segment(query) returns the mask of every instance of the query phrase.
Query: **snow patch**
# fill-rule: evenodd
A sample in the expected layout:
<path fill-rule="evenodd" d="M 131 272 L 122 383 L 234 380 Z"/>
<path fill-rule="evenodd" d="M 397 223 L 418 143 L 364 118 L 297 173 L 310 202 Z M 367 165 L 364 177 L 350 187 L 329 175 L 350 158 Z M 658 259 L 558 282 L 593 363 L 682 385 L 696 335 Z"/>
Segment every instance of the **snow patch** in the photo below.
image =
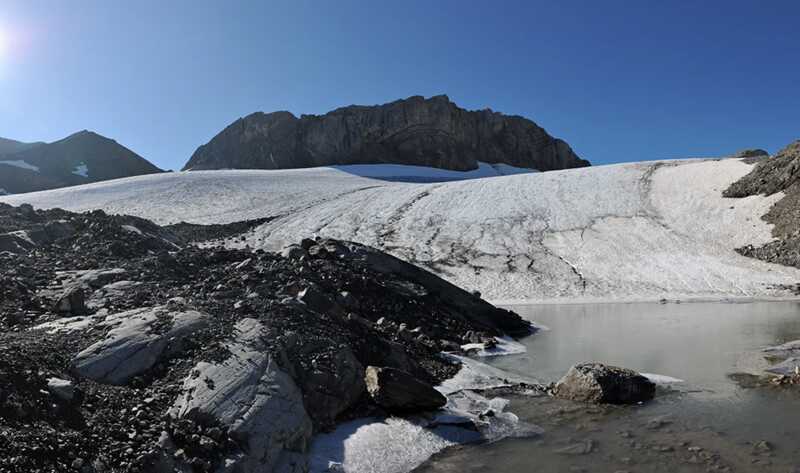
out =
<path fill-rule="evenodd" d="M 23 160 L 0 160 L 0 164 L 4 164 L 24 169 L 33 171 L 35 172 L 39 172 L 40 168 L 37 166 L 30 164 Z"/>
<path fill-rule="evenodd" d="M 78 166 L 76 166 L 72 172 L 72 174 L 80 176 L 86 178 L 88 178 L 88 167 L 85 163 L 81 162 Z"/>
<path fill-rule="evenodd" d="M 661 385 L 684 383 L 684 380 L 664 375 L 648 373 L 640 373 L 640 374 L 656 384 Z"/>

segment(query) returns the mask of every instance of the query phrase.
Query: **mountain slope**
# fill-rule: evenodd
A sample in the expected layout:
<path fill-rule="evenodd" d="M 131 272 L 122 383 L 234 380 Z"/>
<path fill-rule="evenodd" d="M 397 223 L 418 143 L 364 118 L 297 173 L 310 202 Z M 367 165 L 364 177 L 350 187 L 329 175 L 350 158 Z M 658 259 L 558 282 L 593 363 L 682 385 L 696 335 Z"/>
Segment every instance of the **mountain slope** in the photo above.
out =
<path fill-rule="evenodd" d="M 370 164 L 383 163 L 425 166 L 462 171 L 476 169 L 479 161 L 544 171 L 549 170 L 588 166 L 589 162 L 579 158 L 565 141 L 554 138 L 533 122 L 523 117 L 504 115 L 490 110 L 468 111 L 460 108 L 445 96 L 426 98 L 416 96 L 377 106 L 352 106 L 340 108 L 321 116 L 305 115 L 298 118 L 289 112 L 255 113 L 237 120 L 204 145 L 199 146 L 183 170 L 238 169 L 280 169 L 349 164 Z"/>
<path fill-rule="evenodd" d="M 158 168 L 115 141 L 89 131 L 81 131 L 61 140 L 47 144 L 41 143 L 27 144 L 4 140 L 0 145 L 12 151 L 0 155 L 0 189 L 4 189 L 7 193 L 22 193 L 120 178 L 162 172 Z"/>
<path fill-rule="evenodd" d="M 301 237 L 317 235 L 351 240 L 377 247 L 429 269 L 461 287 L 476 289 L 491 300 L 657 300 L 661 298 L 745 298 L 789 295 L 780 285 L 795 284 L 800 278 L 800 270 L 743 257 L 734 250 L 747 244 L 761 245 L 772 240 L 770 225 L 759 218 L 782 196 L 752 196 L 740 199 L 723 198 L 722 191 L 754 168 L 744 160 L 726 159 L 635 163 L 451 182 L 419 184 L 365 178 L 334 168 L 268 171 L 252 170 L 176 173 L 139 177 L 1 199 L 9 203 L 83 210 L 102 208 L 110 212 L 135 214 L 164 224 L 184 220 L 200 223 L 220 223 L 272 216 L 271 220 L 230 245 L 277 250 Z"/>
<path fill-rule="evenodd" d="M 44 144 L 40 142 L 34 143 L 26 143 L 0 137 L 0 156 L 26 150 L 27 149 Z"/>

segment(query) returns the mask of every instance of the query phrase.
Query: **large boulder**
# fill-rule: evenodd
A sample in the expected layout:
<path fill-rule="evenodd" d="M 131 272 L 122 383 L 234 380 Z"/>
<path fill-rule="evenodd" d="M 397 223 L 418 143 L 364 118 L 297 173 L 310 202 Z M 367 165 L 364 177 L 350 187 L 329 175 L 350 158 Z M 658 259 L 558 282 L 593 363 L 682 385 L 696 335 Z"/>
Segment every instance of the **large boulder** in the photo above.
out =
<path fill-rule="evenodd" d="M 366 370 L 365 379 L 367 390 L 374 401 L 380 406 L 391 412 L 406 413 L 435 410 L 444 406 L 447 402 L 445 396 L 430 385 L 417 379 L 407 372 L 392 368 L 369 366 Z"/>
<path fill-rule="evenodd" d="M 180 352 L 186 339 L 196 331 L 206 326 L 208 315 L 194 310 L 180 311 L 170 311 L 165 306 L 128 311 L 110 316 L 100 324 L 113 327 L 104 338 L 79 353 L 72 361 L 72 368 L 75 374 L 103 383 L 119 385 L 125 384 L 132 378 L 148 370 L 160 361 Z"/>
<path fill-rule="evenodd" d="M 199 362 L 184 381 L 181 393 L 168 413 L 174 420 L 187 419 L 201 424 L 221 427 L 242 448 L 232 453 L 223 461 L 225 472 L 248 473 L 272 472 L 277 473 L 298 473 L 307 471 L 307 461 L 304 454 L 312 434 L 312 423 L 304 408 L 302 393 L 289 374 L 280 367 L 269 353 L 263 339 L 264 326 L 255 319 L 244 319 L 235 325 L 233 341 L 227 346 L 230 356 L 221 362 Z"/>
<path fill-rule="evenodd" d="M 588 166 L 589 162 L 578 157 L 566 142 L 553 137 L 531 120 L 517 116 L 509 116 L 489 110 L 470 111 L 460 108 L 444 94 L 426 99 L 419 96 L 375 106 L 351 106 L 338 109 L 321 116 L 304 115 L 299 118 L 289 112 L 255 113 L 239 119 L 195 151 L 183 170 L 200 170 L 230 168 L 263 169 L 279 169 L 348 164 L 374 164 L 383 163 L 428 166 L 462 171 L 476 169 L 479 161 L 504 164 L 543 171 Z"/>
<path fill-rule="evenodd" d="M 655 394 L 655 384 L 647 378 L 632 370 L 598 363 L 584 363 L 573 366 L 555 386 L 553 391 L 555 396 L 566 399 L 584 402 L 624 404 L 638 403 L 652 399 Z"/>

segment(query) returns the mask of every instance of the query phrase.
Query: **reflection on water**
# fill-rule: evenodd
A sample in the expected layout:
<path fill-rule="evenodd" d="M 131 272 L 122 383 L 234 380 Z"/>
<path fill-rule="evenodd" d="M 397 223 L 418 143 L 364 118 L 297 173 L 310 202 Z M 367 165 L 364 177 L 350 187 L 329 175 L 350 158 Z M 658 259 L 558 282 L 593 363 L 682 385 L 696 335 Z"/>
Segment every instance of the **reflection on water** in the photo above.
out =
<path fill-rule="evenodd" d="M 540 439 L 503 441 L 495 444 L 448 452 L 432 460 L 421 471 L 469 471 L 479 463 L 483 472 L 518 471 L 661 471 L 743 471 L 791 471 L 800 464 L 800 392 L 771 389 L 743 389 L 726 375 L 744 371 L 757 372 L 766 365 L 757 349 L 800 338 L 800 304 L 792 302 L 752 303 L 614 304 L 510 306 L 523 317 L 549 327 L 523 341 L 528 351 L 523 355 L 485 359 L 494 367 L 548 381 L 556 381 L 573 364 L 585 361 L 598 361 L 686 380 L 671 390 L 661 390 L 655 402 L 639 407 L 582 408 L 568 415 L 563 413 L 576 407 L 549 399 L 514 399 L 511 408 L 524 419 L 544 427 L 548 431 Z M 556 453 L 570 443 L 590 441 L 594 446 L 591 452 L 572 456 Z M 668 427 L 652 429 L 651 419 L 667 416 Z M 759 441 L 769 441 L 770 451 L 753 453 Z"/>

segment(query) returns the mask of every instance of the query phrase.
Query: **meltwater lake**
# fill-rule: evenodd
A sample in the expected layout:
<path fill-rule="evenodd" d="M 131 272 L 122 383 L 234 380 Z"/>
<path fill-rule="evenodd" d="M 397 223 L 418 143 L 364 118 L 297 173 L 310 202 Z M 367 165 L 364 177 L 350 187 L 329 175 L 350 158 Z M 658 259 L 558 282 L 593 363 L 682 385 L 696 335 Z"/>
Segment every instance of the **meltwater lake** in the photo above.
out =
<path fill-rule="evenodd" d="M 769 364 L 760 349 L 800 338 L 800 302 L 702 303 L 642 303 L 509 306 L 513 310 L 544 328 L 522 341 L 527 350 L 524 354 L 486 358 L 482 361 L 502 370 L 546 382 L 556 382 L 575 362 L 596 361 L 622 366 L 655 376 L 661 382 L 655 401 L 639 406 L 589 406 L 554 399 L 547 396 L 511 396 L 508 409 L 523 421 L 542 427 L 542 434 L 524 438 L 511 438 L 485 444 L 454 447 L 434 456 L 414 471 L 425 472 L 652 472 L 694 472 L 719 471 L 800 472 L 800 394 L 793 388 L 746 386 L 735 373 L 758 373 Z"/>

